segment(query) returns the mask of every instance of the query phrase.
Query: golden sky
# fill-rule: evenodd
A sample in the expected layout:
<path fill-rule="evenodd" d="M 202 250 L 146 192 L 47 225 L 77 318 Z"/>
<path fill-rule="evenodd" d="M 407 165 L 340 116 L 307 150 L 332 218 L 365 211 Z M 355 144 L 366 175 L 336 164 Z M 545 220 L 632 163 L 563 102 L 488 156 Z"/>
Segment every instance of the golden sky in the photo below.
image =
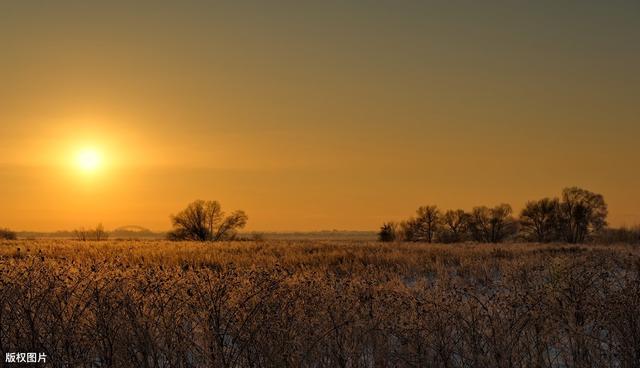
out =
<path fill-rule="evenodd" d="M 527 199 L 558 195 L 563 187 L 577 185 L 604 195 L 609 204 L 611 224 L 640 224 L 640 156 L 637 145 L 640 134 L 640 4 L 636 1 L 437 2 L 419 1 L 226 1 L 111 1 L 1 1 L 0 6 L 0 226 L 21 230 L 58 230 L 103 223 L 107 229 L 125 225 L 141 225 L 158 231 L 169 228 L 169 216 L 194 199 L 218 199 L 226 210 L 244 209 L 249 215 L 249 230 L 375 229 L 384 221 L 409 217 L 419 205 L 436 204 L 445 209 L 510 202 L 517 211 Z M 96 169 L 83 170 L 78 162 L 80 153 L 87 162 L 87 152 Z"/>

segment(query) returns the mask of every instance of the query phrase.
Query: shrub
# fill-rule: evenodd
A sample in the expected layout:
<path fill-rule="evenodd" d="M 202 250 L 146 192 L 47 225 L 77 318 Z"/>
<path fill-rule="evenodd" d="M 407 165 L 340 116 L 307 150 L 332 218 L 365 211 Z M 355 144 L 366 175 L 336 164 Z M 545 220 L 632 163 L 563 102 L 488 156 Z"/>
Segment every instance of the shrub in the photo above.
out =
<path fill-rule="evenodd" d="M 231 243 L 213 247 L 198 243 L 170 244 L 154 241 L 106 242 L 86 248 L 72 241 L 23 241 L 26 252 L 12 244 L 0 245 L 0 354 L 28 349 L 46 352 L 48 364 L 54 367 L 361 367 L 637 367 L 640 336 L 640 289 L 638 261 L 640 248 L 623 246 L 469 245 L 455 247 L 421 244 L 392 244 L 349 241 L 278 241 Z"/>
<path fill-rule="evenodd" d="M 382 242 L 392 242 L 396 240 L 397 238 L 397 224 L 396 224 L 392 222 L 387 222 L 382 225 L 378 234 L 378 239 Z"/>

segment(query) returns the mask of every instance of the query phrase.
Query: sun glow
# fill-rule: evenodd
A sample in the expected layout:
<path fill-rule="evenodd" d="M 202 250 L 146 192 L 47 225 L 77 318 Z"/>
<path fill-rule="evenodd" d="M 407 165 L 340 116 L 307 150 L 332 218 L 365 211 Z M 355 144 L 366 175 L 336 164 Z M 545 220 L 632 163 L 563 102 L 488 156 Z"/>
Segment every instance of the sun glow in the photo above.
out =
<path fill-rule="evenodd" d="M 76 163 L 80 170 L 87 172 L 91 172 L 97 170 L 101 166 L 102 162 L 102 156 L 100 152 L 96 150 L 91 148 L 87 148 L 82 150 L 77 153 L 76 158 Z"/>

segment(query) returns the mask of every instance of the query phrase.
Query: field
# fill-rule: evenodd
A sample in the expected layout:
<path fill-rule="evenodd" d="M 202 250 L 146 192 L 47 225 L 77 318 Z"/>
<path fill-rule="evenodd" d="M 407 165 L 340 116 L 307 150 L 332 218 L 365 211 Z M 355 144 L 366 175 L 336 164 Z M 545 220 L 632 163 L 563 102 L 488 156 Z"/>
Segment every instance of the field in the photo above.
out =
<path fill-rule="evenodd" d="M 493 245 L 477 244 L 436 245 L 420 244 L 386 244 L 360 241 L 272 240 L 255 242 L 203 243 L 151 241 L 78 242 L 61 240 L 23 240 L 0 242 L 0 352 L 46 352 L 50 366 L 89 367 L 640 367 L 640 248 L 629 246 L 514 244 Z"/>

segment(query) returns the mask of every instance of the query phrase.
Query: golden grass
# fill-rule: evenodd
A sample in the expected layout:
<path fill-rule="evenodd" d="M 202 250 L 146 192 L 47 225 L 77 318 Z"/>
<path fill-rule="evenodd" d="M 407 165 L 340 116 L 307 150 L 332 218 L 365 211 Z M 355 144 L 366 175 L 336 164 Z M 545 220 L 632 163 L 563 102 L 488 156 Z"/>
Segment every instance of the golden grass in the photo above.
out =
<path fill-rule="evenodd" d="M 461 244 L 451 245 L 397 244 L 351 241 L 284 241 L 208 243 L 149 241 L 78 242 L 53 240 L 0 241 L 0 353 L 23 351 L 46 352 L 54 366 L 171 367 L 336 367 L 502 367 L 601 366 L 634 367 L 640 362 L 640 249 L 630 246 L 580 246 L 529 244 Z"/>

